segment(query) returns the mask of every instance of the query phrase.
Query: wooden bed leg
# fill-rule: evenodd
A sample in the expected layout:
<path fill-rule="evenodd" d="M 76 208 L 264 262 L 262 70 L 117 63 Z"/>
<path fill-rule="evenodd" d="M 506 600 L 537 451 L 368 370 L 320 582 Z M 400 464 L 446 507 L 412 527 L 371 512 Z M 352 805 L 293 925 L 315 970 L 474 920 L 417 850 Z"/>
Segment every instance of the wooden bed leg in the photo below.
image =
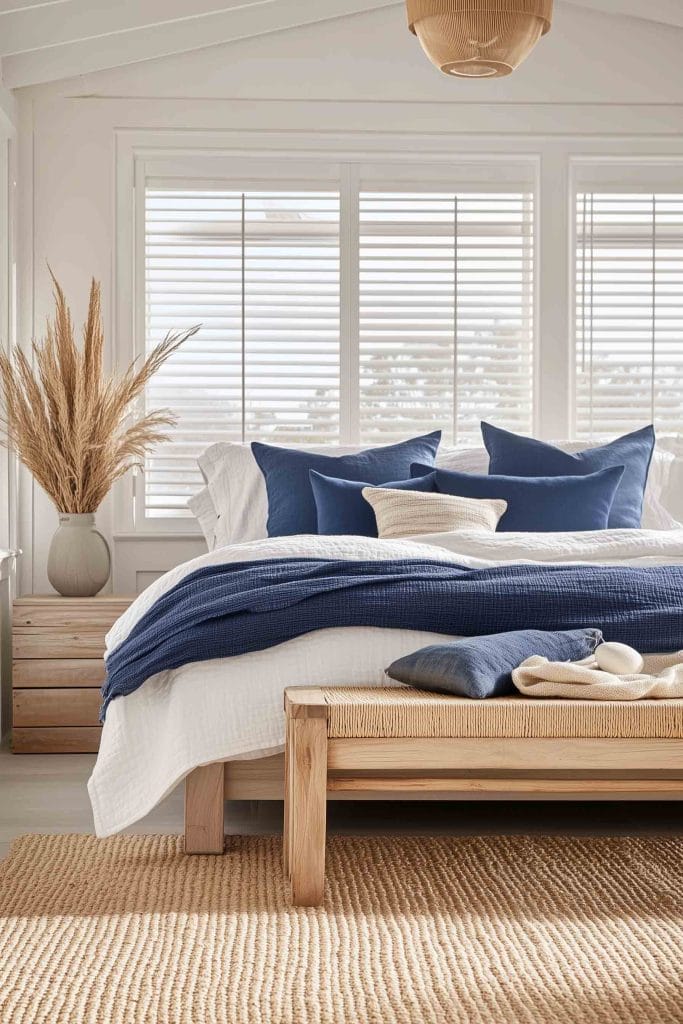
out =
<path fill-rule="evenodd" d="M 222 854 L 224 847 L 224 763 L 218 762 L 196 768 L 185 779 L 185 853 L 190 854 Z"/>
<path fill-rule="evenodd" d="M 286 803 L 286 862 L 291 884 L 292 904 L 299 906 L 319 906 L 323 901 L 325 861 L 327 780 L 327 720 L 314 708 L 298 708 L 300 716 L 291 715 L 288 720 L 288 743 Z"/>

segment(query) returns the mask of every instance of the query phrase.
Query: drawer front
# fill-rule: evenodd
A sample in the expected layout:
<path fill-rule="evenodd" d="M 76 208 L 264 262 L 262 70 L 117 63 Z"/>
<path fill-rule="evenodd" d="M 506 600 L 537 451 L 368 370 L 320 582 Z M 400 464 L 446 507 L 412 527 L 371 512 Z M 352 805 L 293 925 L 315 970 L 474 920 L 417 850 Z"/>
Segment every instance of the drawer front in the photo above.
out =
<path fill-rule="evenodd" d="M 69 659 L 55 660 L 47 659 L 33 660 L 27 659 L 13 662 L 13 688 L 46 688 L 101 687 L 105 676 L 104 662 L 100 659 Z"/>
<path fill-rule="evenodd" d="M 14 689 L 13 694 L 13 721 L 15 729 L 26 727 L 87 726 L 99 726 L 98 714 L 101 703 L 101 694 L 97 688 L 64 689 Z"/>
<path fill-rule="evenodd" d="M 12 627 L 20 629 L 43 627 L 52 628 L 58 631 L 101 631 L 103 636 L 132 602 L 132 599 L 122 599 L 103 601 L 92 599 L 84 603 L 78 599 L 66 599 L 43 602 L 33 602 L 14 601 Z"/>
<path fill-rule="evenodd" d="M 14 754 L 49 753 L 96 753 L 99 747 L 101 728 L 89 727 L 57 727 L 53 728 L 14 728 L 12 739 L 12 750 Z"/>
<path fill-rule="evenodd" d="M 105 630 L 93 631 L 58 630 L 54 628 L 42 628 L 38 629 L 14 629 L 13 634 L 13 657 L 18 660 L 25 659 L 91 659 L 102 658 L 104 651 L 104 642 Z"/>

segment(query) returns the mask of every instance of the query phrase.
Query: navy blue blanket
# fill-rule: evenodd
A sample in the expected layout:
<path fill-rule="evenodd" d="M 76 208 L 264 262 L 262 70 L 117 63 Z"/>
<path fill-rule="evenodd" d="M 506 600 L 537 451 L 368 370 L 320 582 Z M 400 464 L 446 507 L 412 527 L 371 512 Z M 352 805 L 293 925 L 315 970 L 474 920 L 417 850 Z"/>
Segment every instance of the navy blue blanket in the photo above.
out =
<path fill-rule="evenodd" d="M 683 566 L 641 567 L 513 565 L 478 570 L 426 559 L 387 561 L 354 561 L 290 558 L 209 566 L 193 572 L 157 601 L 107 659 L 107 674 L 103 689 L 103 716 L 112 698 L 131 693 L 153 674 L 191 662 L 238 655 L 271 647 L 316 629 L 331 627 L 372 626 L 411 629 L 453 635 L 469 636 L 533 628 L 546 630 L 597 627 L 608 640 L 625 642 L 643 653 L 683 650 Z"/>

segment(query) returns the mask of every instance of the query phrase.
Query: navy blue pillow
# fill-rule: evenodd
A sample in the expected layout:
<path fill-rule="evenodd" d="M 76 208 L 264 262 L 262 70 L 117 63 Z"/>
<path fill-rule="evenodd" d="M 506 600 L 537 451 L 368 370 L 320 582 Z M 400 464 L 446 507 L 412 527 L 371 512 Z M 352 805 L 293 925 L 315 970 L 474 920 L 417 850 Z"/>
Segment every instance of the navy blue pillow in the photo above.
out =
<path fill-rule="evenodd" d="M 621 465 L 585 476 L 570 477 L 527 477 L 483 475 L 436 469 L 436 490 L 442 493 L 477 499 L 493 498 L 504 499 L 508 506 L 497 527 L 497 532 L 557 532 L 599 530 L 606 529 L 613 499 L 624 471 Z M 410 470 L 414 476 L 423 476 L 430 468 L 414 463 Z"/>
<path fill-rule="evenodd" d="M 377 525 L 374 510 L 362 495 L 362 488 L 369 486 L 366 482 L 354 481 L 332 478 L 310 469 L 309 475 L 315 501 L 317 516 L 317 533 L 323 535 L 349 535 L 378 537 Z M 385 483 L 380 486 L 393 489 L 415 491 L 430 492 L 435 490 L 435 473 L 433 472 L 421 477 Z"/>
<path fill-rule="evenodd" d="M 527 477 L 534 476 L 576 476 L 589 474 L 615 466 L 624 466 L 624 472 L 613 502 L 608 522 L 609 528 L 639 528 L 641 524 L 643 498 L 655 442 L 654 428 L 649 426 L 621 437 L 605 445 L 571 454 L 545 442 L 512 433 L 482 421 L 481 426 L 484 443 L 490 457 L 489 473 Z"/>
<path fill-rule="evenodd" d="M 404 480 L 411 475 L 411 464 L 417 461 L 427 465 L 424 475 L 432 470 L 442 431 L 435 432 L 389 446 L 366 450 L 356 454 L 332 456 L 272 446 L 256 442 L 251 445 L 252 453 L 264 476 L 269 506 L 267 528 L 269 537 L 317 533 L 316 508 L 309 476 L 309 470 L 315 470 L 325 475 L 377 485 L 394 480 Z"/>
<path fill-rule="evenodd" d="M 511 674 L 525 659 L 533 655 L 545 656 L 552 661 L 575 661 L 590 656 L 602 639 L 602 631 L 592 628 L 563 631 L 523 630 L 469 638 L 427 646 L 392 663 L 386 671 L 392 679 L 421 689 L 479 699 L 516 693 Z"/>

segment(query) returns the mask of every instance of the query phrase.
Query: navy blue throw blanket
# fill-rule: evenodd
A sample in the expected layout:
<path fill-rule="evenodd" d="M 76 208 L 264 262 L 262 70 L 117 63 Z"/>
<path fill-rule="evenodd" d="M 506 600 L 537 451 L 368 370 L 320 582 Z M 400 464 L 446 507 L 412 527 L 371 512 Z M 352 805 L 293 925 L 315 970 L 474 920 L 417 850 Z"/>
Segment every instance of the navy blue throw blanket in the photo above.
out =
<path fill-rule="evenodd" d="M 643 653 L 683 649 L 683 566 L 629 567 L 518 564 L 478 570 L 426 559 L 356 561 L 289 558 L 208 566 L 193 572 L 157 600 L 108 658 L 102 717 L 111 699 L 133 692 L 151 675 L 192 662 L 237 655 L 268 648 L 314 630 L 331 627 L 371 626 L 419 630 L 458 636 L 472 636 L 523 629 L 564 630 L 586 627 L 600 628 L 606 640 L 626 642 Z"/>

